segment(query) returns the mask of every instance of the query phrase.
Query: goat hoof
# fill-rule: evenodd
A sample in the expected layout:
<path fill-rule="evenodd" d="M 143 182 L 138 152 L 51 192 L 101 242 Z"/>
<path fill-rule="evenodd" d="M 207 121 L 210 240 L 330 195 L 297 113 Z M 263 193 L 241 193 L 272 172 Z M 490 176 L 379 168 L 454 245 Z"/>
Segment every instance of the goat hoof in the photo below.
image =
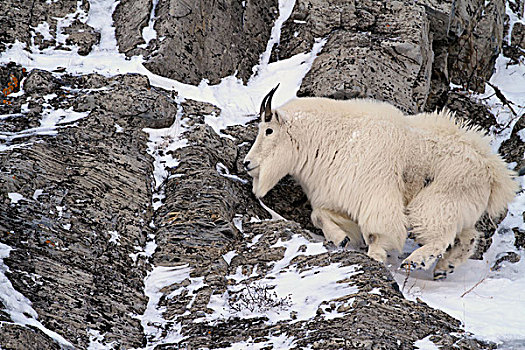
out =
<path fill-rule="evenodd" d="M 447 272 L 445 271 L 434 271 L 433 279 L 437 281 L 438 280 L 442 280 L 446 278 L 447 276 Z"/>
<path fill-rule="evenodd" d="M 401 269 L 409 270 L 414 270 L 416 268 L 416 264 L 413 262 L 408 261 L 404 261 L 400 266 Z"/>
<path fill-rule="evenodd" d="M 345 237 L 341 242 L 339 245 L 339 247 L 344 248 L 347 246 L 350 241 L 349 237 Z"/>
<path fill-rule="evenodd" d="M 418 262 L 409 260 L 405 260 L 401 265 L 400 267 L 403 268 L 407 269 L 407 268 L 412 270 L 419 269 L 424 269 L 426 265 L 424 261 L 422 261 Z"/>

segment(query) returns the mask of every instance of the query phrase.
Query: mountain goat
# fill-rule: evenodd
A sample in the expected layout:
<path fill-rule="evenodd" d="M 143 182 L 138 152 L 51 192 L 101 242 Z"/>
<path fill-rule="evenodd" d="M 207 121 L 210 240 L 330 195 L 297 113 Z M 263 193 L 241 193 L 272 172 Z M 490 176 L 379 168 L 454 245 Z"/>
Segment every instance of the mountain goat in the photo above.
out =
<path fill-rule="evenodd" d="M 493 217 L 500 214 L 514 197 L 518 184 L 513 179 L 515 173 L 507 168 L 500 156 L 491 152 L 488 138 L 477 129 L 458 123 L 448 111 L 407 116 L 390 104 L 373 100 L 359 99 L 343 101 L 324 98 L 297 98 L 275 110 L 271 110 L 271 100 L 277 86 L 262 101 L 260 112 L 261 119 L 256 140 L 244 160 L 244 167 L 253 179 L 253 193 L 262 198 L 280 179 L 289 174 L 297 180 L 308 197 L 313 210 L 311 218 L 314 225 L 323 230 L 326 239 L 344 247 L 349 242 L 354 246 L 364 241 L 368 247 L 368 256 L 383 263 L 389 250 L 401 250 L 407 237 L 407 230 L 412 230 L 417 242 L 422 245 L 403 261 L 402 267 L 428 268 L 438 259 L 434 272 L 434 279 L 443 278 L 473 253 L 479 234 L 474 225 L 485 211 Z"/>

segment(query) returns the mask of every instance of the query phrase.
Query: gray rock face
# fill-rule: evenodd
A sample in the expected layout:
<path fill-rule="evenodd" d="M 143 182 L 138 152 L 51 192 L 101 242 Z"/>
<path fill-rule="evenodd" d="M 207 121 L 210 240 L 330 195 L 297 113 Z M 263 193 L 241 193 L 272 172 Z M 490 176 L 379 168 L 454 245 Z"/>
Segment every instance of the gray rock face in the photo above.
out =
<path fill-rule="evenodd" d="M 11 320 L 8 318 L 0 318 L 0 320 L 4 322 L 0 331 L 0 343 L 3 349 L 34 349 L 36 348 L 44 350 L 59 350 L 60 346 L 40 330 L 7 323 Z"/>
<path fill-rule="evenodd" d="M 294 54 L 310 50 L 316 38 L 325 38 L 327 42 L 303 82 L 299 95 L 327 96 L 336 98 L 371 97 L 389 101 L 406 111 L 414 113 L 425 108 L 431 110 L 444 105 L 450 82 L 478 91 L 483 91 L 485 82 L 491 76 L 495 60 L 502 47 L 504 6 L 502 0 L 489 2 L 464 0 L 437 1 L 429 0 L 416 2 L 404 1 L 381 2 L 363 1 L 327 2 L 323 0 L 297 1 L 291 17 L 284 25 L 281 43 L 275 50 L 274 58 L 287 58 Z"/>
<path fill-rule="evenodd" d="M 525 25 L 519 22 L 518 22 L 514 24 L 511 35 L 511 45 L 516 46 L 522 49 L 523 50 L 525 50 Z"/>
<path fill-rule="evenodd" d="M 152 1 L 148 0 L 141 0 L 137 1 L 133 0 L 124 0 L 119 2 L 113 14 L 115 28 L 115 32 L 120 52 L 131 55 L 133 50 L 138 50 L 137 46 L 140 45 L 145 44 L 142 34 L 143 28 L 147 26 L 149 21 L 152 8 Z"/>
<path fill-rule="evenodd" d="M 0 35 L 2 39 L 0 43 L 0 52 L 4 52 L 6 43 L 13 43 L 17 40 L 30 46 L 32 39 L 37 49 L 58 48 L 62 50 L 71 50 L 70 45 L 79 45 L 79 54 L 87 54 L 93 45 L 99 41 L 100 35 L 84 22 L 89 8 L 89 0 L 83 0 L 79 3 L 75 0 L 66 0 L 62 1 L 1 1 L 0 6 Z M 59 27 L 59 21 L 69 15 L 74 22 L 68 27 Z M 59 35 L 69 35 L 69 39 L 63 42 L 62 37 L 57 38 L 57 28 Z"/>
<path fill-rule="evenodd" d="M 453 0 L 445 1 L 438 1 L 429 0 L 425 1 L 421 1 L 425 9 L 430 25 L 430 30 L 432 50 L 434 54 L 432 64 L 431 83 L 427 98 L 425 109 L 431 111 L 435 109 L 438 104 L 442 106 L 449 90 L 450 81 L 448 67 L 449 38 L 448 34 L 452 5 Z"/>
<path fill-rule="evenodd" d="M 458 1 L 454 3 L 454 14 L 450 21 L 450 34 L 454 39 L 449 51 L 448 65 L 451 81 L 468 89 L 484 93 L 485 83 L 492 74 L 495 61 L 502 48 L 503 32 L 503 22 L 505 14 L 505 4 L 503 0 L 486 1 L 480 0 L 472 0 L 468 1 Z"/>
<path fill-rule="evenodd" d="M 447 100 L 445 104 L 448 109 L 455 112 L 456 117 L 472 124 L 473 125 L 481 127 L 487 134 L 493 126 L 497 125 L 496 119 L 486 106 L 479 103 L 471 99 L 467 94 L 460 91 L 450 91 L 447 95 Z"/>
<path fill-rule="evenodd" d="M 412 1 L 390 1 L 386 2 L 364 1 L 349 1 L 329 2 L 322 0 L 298 0 L 292 15 L 283 28 L 282 38 L 276 54 L 280 58 L 286 58 L 297 53 L 310 50 L 316 38 L 328 40 L 306 76 L 298 94 L 304 96 L 324 96 L 343 99 L 358 97 L 370 97 L 388 101 L 408 112 L 417 112 L 423 108 L 429 91 L 432 57 L 431 44 L 429 40 L 429 25 L 424 9 Z"/>
<path fill-rule="evenodd" d="M 520 169 L 525 166 L 525 160 L 523 157 L 525 150 L 525 143 L 523 139 L 519 136 L 518 131 L 525 129 L 525 115 L 521 114 L 523 115 L 515 117 L 519 119 L 514 126 L 511 136 L 509 139 L 503 142 L 499 150 L 499 151 L 503 156 L 506 161 L 510 163 L 515 162 L 516 164 L 515 169 L 516 171 Z"/>
<path fill-rule="evenodd" d="M 490 2 L 475 0 L 450 0 L 442 1 L 427 0 L 419 2 L 424 6 L 430 22 L 430 30 L 434 60 L 432 66 L 432 77 L 431 86 L 426 104 L 426 110 L 433 110 L 437 107 L 443 107 L 447 99 L 450 82 L 463 86 L 467 90 L 484 91 L 484 84 L 489 79 L 493 72 L 494 63 L 502 47 L 503 32 L 504 2 L 499 0 Z"/>
<path fill-rule="evenodd" d="M 431 110 L 437 106 L 443 106 L 450 81 L 467 89 L 483 92 L 485 83 L 492 74 L 495 60 L 502 48 L 503 30 L 504 4 L 502 0 L 487 2 L 476 0 L 457 0 L 441 1 L 425 0 L 424 4 L 431 23 L 432 45 L 435 56 L 433 65 L 431 89 L 427 103 L 427 109 Z"/>
<path fill-rule="evenodd" d="M 197 84 L 206 77 L 212 84 L 218 83 L 220 79 L 237 72 L 237 76 L 245 81 L 252 75 L 252 68 L 258 63 L 260 55 L 264 52 L 270 35 L 271 27 L 275 19 L 278 5 L 276 0 L 242 2 L 238 1 L 206 1 L 202 2 L 159 0 L 154 12 L 155 20 L 154 28 L 158 37 L 150 41 L 145 49 L 138 46 L 146 44 L 142 36 L 142 30 L 150 21 L 151 1 L 121 1 L 114 15 L 119 49 L 128 55 L 143 54 L 146 59 L 145 65 L 151 72 L 186 83 Z"/>
<path fill-rule="evenodd" d="M 20 105 L 27 102 L 29 111 L 1 120 L 0 129 L 22 134 L 27 128 L 38 126 L 40 117 L 50 108 L 85 112 L 88 116 L 75 122 L 61 125 L 56 136 L 39 135 L 14 138 L 7 145 L 16 147 L 0 154 L 2 167 L 0 178 L 0 233 L 3 243 L 13 248 L 5 262 L 10 270 L 8 275 L 15 289 L 30 299 L 41 323 L 80 348 L 87 348 L 90 328 L 103 334 L 106 342 L 116 341 L 126 348 L 142 346 L 143 334 L 139 321 L 133 316 L 142 314 L 147 302 L 143 292 L 143 282 L 147 269 L 143 253 L 137 250 L 144 246 L 151 229 L 148 224 L 153 220 L 151 208 L 151 185 L 152 163 L 146 152 L 146 136 L 141 129 L 145 127 L 158 127 L 170 125 L 177 110 L 166 94 L 150 89 L 146 77 L 129 75 L 108 79 L 95 75 L 79 77 L 57 76 L 41 71 L 34 71 L 26 78 L 25 93 L 10 106 L 13 112 L 21 112 Z M 20 339 L 33 339 L 33 342 L 2 343 L 2 348 L 17 349 L 57 348 L 50 340 L 38 340 L 43 334 L 10 326 L 0 328 L 0 338 L 11 339 L 12 334 L 20 332 Z M 8 193 L 19 193 L 23 199 L 14 204 L 8 197 Z M 92 90 L 102 86 L 107 89 L 100 91 Z M 118 133 L 117 124 L 124 131 Z"/>

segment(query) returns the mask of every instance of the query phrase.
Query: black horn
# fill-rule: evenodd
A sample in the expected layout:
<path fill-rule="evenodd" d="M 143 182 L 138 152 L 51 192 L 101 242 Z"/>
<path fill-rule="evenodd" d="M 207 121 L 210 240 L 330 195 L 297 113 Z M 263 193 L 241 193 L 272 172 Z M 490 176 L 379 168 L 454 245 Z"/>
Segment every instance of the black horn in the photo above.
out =
<path fill-rule="evenodd" d="M 264 112 L 264 121 L 267 122 L 271 121 L 272 115 L 271 108 L 271 104 L 272 98 L 275 92 L 279 86 L 281 84 L 277 84 L 277 86 L 270 91 L 264 98 L 261 104 L 260 110 L 260 114 L 263 115 Z"/>
<path fill-rule="evenodd" d="M 269 94 L 267 94 L 263 99 L 260 107 L 260 111 L 259 115 L 262 116 L 265 110 L 265 105 L 267 100 L 269 96 Z"/>

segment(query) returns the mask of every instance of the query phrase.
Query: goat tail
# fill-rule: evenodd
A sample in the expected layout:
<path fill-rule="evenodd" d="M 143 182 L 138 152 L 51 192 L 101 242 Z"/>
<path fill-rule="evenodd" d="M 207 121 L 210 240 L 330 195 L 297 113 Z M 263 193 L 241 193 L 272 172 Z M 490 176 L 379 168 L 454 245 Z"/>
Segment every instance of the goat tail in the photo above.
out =
<path fill-rule="evenodd" d="M 493 218 L 497 217 L 503 213 L 507 207 L 508 203 L 512 201 L 519 189 L 519 185 L 516 179 L 517 173 L 514 171 L 507 168 L 507 165 L 498 154 L 491 154 L 489 157 L 487 166 L 491 180 L 491 191 L 488 202 L 487 209 L 487 213 Z"/>

